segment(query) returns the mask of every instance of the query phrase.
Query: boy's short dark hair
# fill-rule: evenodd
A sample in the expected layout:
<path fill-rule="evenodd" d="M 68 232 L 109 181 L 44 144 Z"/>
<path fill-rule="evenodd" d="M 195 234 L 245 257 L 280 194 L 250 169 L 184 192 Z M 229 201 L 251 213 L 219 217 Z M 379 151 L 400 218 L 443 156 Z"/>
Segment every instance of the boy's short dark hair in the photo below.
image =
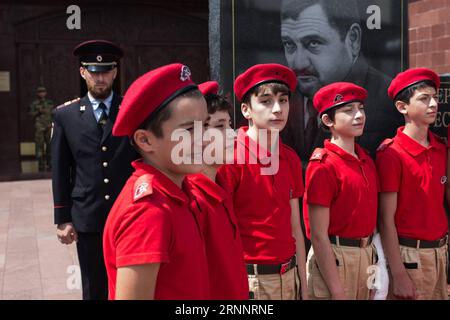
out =
<path fill-rule="evenodd" d="M 289 88 L 286 84 L 278 82 L 267 82 L 269 83 L 264 83 L 260 85 L 256 86 L 248 91 L 244 96 L 242 100 L 242 103 L 247 104 L 251 107 L 250 100 L 251 102 L 251 97 L 252 95 L 256 96 L 263 92 L 264 90 L 269 89 L 276 95 L 280 93 L 288 94 L 290 96 L 291 93 Z"/>
<path fill-rule="evenodd" d="M 232 107 L 231 105 L 226 98 L 220 95 L 212 94 L 208 94 L 204 96 L 207 103 L 207 106 L 208 114 L 213 114 L 218 111 L 227 111 L 231 118 L 232 114 Z"/>
<path fill-rule="evenodd" d="M 162 124 L 171 118 L 172 113 L 172 109 L 167 105 L 158 110 L 155 115 L 155 113 L 151 114 L 138 128 L 139 129 L 147 130 L 152 132 L 157 138 L 162 138 L 163 136 L 162 128 Z M 203 96 L 199 90 L 195 88 L 184 93 L 176 97 L 177 98 L 181 97 L 190 98 L 199 98 Z M 131 141 L 134 146 L 138 149 L 136 144 L 134 141 L 134 136 Z M 174 100 L 172 100 L 168 103 L 169 103 Z"/>
<path fill-rule="evenodd" d="M 410 100 L 414 95 L 416 90 L 421 89 L 427 87 L 432 87 L 436 89 L 437 90 L 435 83 L 429 80 L 425 80 L 417 83 L 407 88 L 402 91 L 395 97 L 394 102 L 401 101 L 407 104 L 411 103 L 410 102 Z"/>

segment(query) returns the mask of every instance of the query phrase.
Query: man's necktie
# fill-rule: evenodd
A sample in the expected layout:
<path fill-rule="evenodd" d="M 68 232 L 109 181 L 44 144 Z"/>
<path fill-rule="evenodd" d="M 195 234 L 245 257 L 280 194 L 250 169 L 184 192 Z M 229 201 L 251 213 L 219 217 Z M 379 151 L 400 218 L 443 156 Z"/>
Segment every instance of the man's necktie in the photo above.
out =
<path fill-rule="evenodd" d="M 308 99 L 307 104 L 307 111 L 309 115 L 309 116 L 305 130 L 305 142 L 306 154 L 311 154 L 313 150 L 312 149 L 314 146 L 314 142 L 318 133 L 318 126 L 317 117 L 318 113 L 317 111 L 313 106 L 311 99 Z"/>
<path fill-rule="evenodd" d="M 106 110 L 107 110 L 107 106 L 102 102 L 99 104 L 99 108 L 103 111 L 102 112 L 98 121 L 99 124 L 103 127 L 106 122 L 108 118 L 108 116 Z"/>

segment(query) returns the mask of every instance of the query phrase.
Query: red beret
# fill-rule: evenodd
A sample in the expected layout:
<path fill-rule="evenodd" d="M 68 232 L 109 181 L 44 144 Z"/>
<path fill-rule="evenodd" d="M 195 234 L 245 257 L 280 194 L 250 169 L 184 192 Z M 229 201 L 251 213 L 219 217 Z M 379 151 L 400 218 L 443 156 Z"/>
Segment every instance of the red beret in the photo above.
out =
<path fill-rule="evenodd" d="M 252 66 L 243 73 L 237 77 L 234 83 L 234 91 L 239 101 L 241 101 L 247 92 L 259 85 L 272 82 L 280 82 L 286 84 L 292 92 L 295 90 L 297 83 L 297 79 L 295 73 L 288 67 L 279 64 L 275 64 L 260 64 Z"/>
<path fill-rule="evenodd" d="M 113 129 L 113 136 L 132 136 L 137 128 L 151 115 L 162 109 L 170 102 L 178 96 L 198 86 L 191 80 L 191 73 L 188 67 L 179 63 L 175 63 L 158 68 L 148 72 L 134 81 L 128 89 L 124 97 L 115 123 Z"/>
<path fill-rule="evenodd" d="M 219 87 L 219 86 L 218 82 L 214 81 L 206 81 L 208 82 L 200 83 L 198 87 L 200 91 L 203 95 L 214 94 L 216 94 L 217 95 Z"/>
<path fill-rule="evenodd" d="M 413 69 L 409 69 L 405 71 L 398 74 L 392 81 L 388 89 L 388 94 L 391 99 L 395 99 L 395 98 L 400 92 L 417 83 L 422 81 L 429 80 L 435 84 L 436 88 L 440 88 L 440 79 L 438 75 L 433 71 L 429 69 L 425 68 L 417 68 Z"/>
<path fill-rule="evenodd" d="M 326 86 L 322 88 L 314 95 L 313 102 L 314 107 L 315 107 L 320 115 L 326 111 L 333 108 L 357 101 L 364 103 L 364 102 L 367 97 L 367 91 L 363 88 L 359 86 L 352 83 L 344 82 L 337 82 Z"/>

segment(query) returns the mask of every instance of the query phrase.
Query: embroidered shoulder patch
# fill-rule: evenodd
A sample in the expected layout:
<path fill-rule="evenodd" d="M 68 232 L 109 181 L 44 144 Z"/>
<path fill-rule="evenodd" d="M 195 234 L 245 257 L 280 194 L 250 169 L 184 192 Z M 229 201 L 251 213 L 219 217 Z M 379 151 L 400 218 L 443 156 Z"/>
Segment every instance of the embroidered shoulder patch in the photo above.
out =
<path fill-rule="evenodd" d="M 385 139 L 380 145 L 377 149 L 377 151 L 383 151 L 390 145 L 394 142 L 394 140 L 389 138 L 390 139 Z"/>
<path fill-rule="evenodd" d="M 310 158 L 310 161 L 321 161 L 326 154 L 327 154 L 327 150 L 323 148 L 316 148 L 312 154 Z"/>
<path fill-rule="evenodd" d="M 437 141 L 446 145 L 447 145 L 447 138 L 443 137 L 433 133 L 433 134 Z"/>
<path fill-rule="evenodd" d="M 149 174 L 145 174 L 137 179 L 134 185 L 133 192 L 133 202 L 137 202 L 136 201 L 145 197 L 152 194 L 153 193 L 152 186 L 152 180 L 153 176 Z"/>

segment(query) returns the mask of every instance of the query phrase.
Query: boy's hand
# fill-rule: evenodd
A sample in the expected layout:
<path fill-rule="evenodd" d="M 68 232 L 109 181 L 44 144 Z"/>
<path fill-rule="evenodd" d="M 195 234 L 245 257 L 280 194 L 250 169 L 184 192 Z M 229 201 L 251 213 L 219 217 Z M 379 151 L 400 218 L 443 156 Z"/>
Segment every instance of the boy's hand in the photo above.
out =
<path fill-rule="evenodd" d="M 309 296 L 307 292 L 302 292 L 301 299 L 302 300 L 310 300 Z"/>
<path fill-rule="evenodd" d="M 334 300 L 348 300 L 348 298 L 346 296 L 344 291 L 336 293 L 335 293 L 331 295 L 331 299 Z"/>
<path fill-rule="evenodd" d="M 400 299 L 407 299 L 412 300 L 416 299 L 416 289 L 412 281 L 409 276 L 406 272 L 403 273 L 395 277 L 393 277 L 393 294 L 395 298 Z"/>

